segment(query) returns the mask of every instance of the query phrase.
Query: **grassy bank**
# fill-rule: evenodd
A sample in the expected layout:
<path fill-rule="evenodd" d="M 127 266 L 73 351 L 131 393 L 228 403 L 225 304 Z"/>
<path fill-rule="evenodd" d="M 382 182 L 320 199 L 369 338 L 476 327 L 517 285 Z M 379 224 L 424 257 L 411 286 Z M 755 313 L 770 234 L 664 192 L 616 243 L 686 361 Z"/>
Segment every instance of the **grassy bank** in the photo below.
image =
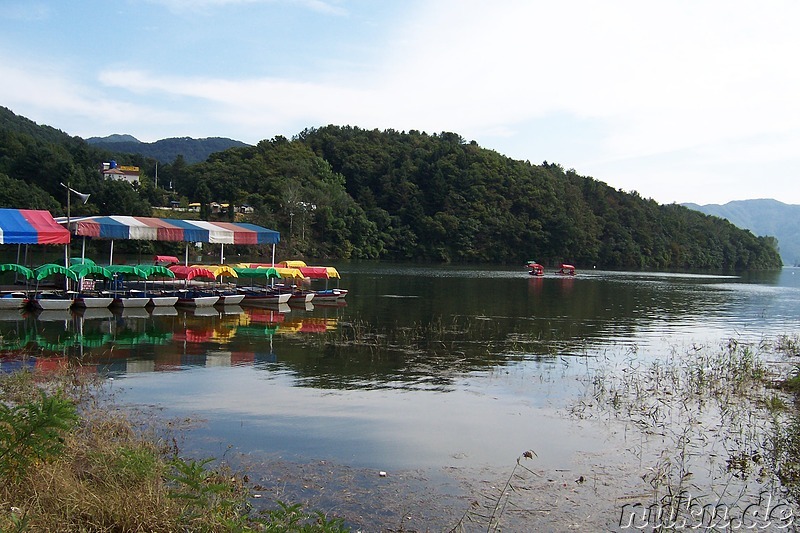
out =
<path fill-rule="evenodd" d="M 27 371 L 0 376 L 0 528 L 2 532 L 21 531 L 307 531 L 334 532 L 346 530 L 341 520 L 303 510 L 301 506 L 277 502 L 271 510 L 254 513 L 248 504 L 247 478 L 210 459 L 182 458 L 175 438 L 167 427 L 150 426 L 146 418 L 116 408 L 99 378 L 66 369 L 61 372 L 45 374 Z"/>

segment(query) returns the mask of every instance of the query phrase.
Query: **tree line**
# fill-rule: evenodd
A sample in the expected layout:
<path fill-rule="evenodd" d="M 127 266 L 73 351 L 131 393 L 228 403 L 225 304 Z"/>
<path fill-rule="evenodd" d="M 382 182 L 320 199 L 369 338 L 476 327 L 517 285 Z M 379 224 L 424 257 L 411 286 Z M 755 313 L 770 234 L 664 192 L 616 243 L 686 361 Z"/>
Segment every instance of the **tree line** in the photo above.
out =
<path fill-rule="evenodd" d="M 203 206 L 200 217 L 245 220 L 281 232 L 280 257 L 383 259 L 441 262 L 523 263 L 532 259 L 548 265 L 565 262 L 598 268 L 744 270 L 780 268 L 781 263 L 774 237 L 758 237 L 725 221 L 674 204 L 662 205 L 551 163 L 534 164 L 509 158 L 454 134 L 368 130 L 344 125 L 308 129 L 289 139 L 280 136 L 251 145 L 214 153 L 201 163 L 189 164 L 180 156 L 170 163 L 158 165 L 158 185 L 154 179 L 156 160 L 139 155 L 109 152 L 47 126 L 39 126 L 3 108 L 0 112 L 0 206 L 45 209 L 63 215 L 66 198 L 59 183 L 69 180 L 73 188 L 92 195 L 88 203 L 71 207 L 75 215 L 106 214 L 152 216 L 153 207 L 198 202 Z M 143 170 L 139 188 L 101 178 L 98 163 L 112 159 Z M 212 214 L 207 207 L 211 202 L 253 206 L 253 214 Z"/>

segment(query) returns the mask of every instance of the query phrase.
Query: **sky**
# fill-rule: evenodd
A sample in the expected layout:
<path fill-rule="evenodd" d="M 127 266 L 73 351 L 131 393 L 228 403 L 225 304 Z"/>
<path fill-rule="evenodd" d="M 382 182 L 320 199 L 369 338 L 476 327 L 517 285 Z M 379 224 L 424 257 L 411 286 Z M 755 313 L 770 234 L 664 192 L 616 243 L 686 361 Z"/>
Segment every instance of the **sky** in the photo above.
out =
<path fill-rule="evenodd" d="M 395 131 L 451 132 L 514 159 L 552 163 L 661 203 L 723 204 L 735 200 L 769 198 L 800 205 L 800 82 L 800 30 L 800 2 L 722 0 L 572 0 L 130 0 L 3 0 L 0 4 L 0 104 L 29 119 L 83 138 L 127 133 L 146 143 L 170 137 L 226 137 L 252 144 L 281 135 L 290 138 L 308 128 L 336 125 Z"/>

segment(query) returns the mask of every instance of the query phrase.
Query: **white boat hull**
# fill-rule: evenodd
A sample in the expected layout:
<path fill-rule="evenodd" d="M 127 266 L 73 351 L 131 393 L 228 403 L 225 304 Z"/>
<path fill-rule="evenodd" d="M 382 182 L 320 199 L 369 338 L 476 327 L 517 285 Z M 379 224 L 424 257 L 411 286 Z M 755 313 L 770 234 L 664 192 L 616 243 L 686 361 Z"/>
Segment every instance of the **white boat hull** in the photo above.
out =
<path fill-rule="evenodd" d="M 223 305 L 236 305 L 240 304 L 243 300 L 245 296 L 244 294 L 234 294 L 230 295 L 220 295 L 219 299 L 218 304 Z"/>
<path fill-rule="evenodd" d="M 35 298 L 33 301 L 34 306 L 43 310 L 68 310 L 73 304 L 73 300 L 66 298 Z"/>
<path fill-rule="evenodd" d="M 149 299 L 153 305 L 157 307 L 170 307 L 176 305 L 178 298 L 177 296 L 153 296 Z"/>
<path fill-rule="evenodd" d="M 192 307 L 209 307 L 215 305 L 219 299 L 219 296 L 213 295 L 215 296 L 206 296 L 186 298 L 179 298 L 177 304 Z"/>
<path fill-rule="evenodd" d="M 28 303 L 28 299 L 24 297 L 16 297 L 4 296 L 0 298 L 0 309 L 19 309 L 23 307 Z"/>
<path fill-rule="evenodd" d="M 150 301 L 150 297 L 118 297 L 113 300 L 112 305 L 121 307 L 126 308 L 144 308 Z"/>
<path fill-rule="evenodd" d="M 109 306 L 114 301 L 114 297 L 79 297 L 75 299 L 74 304 L 76 307 L 93 308 L 104 308 Z"/>

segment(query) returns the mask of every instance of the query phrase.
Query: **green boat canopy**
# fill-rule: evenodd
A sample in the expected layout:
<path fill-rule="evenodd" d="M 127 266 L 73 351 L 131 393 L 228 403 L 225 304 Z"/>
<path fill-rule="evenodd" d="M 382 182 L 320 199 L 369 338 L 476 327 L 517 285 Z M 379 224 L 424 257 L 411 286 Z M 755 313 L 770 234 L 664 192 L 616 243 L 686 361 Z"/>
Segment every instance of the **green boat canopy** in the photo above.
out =
<path fill-rule="evenodd" d="M 266 279 L 273 278 L 280 278 L 281 276 L 275 268 L 242 268 L 234 267 L 234 271 L 238 274 L 239 278 L 247 277 L 256 278 L 262 278 Z"/>
<path fill-rule="evenodd" d="M 171 278 L 175 278 L 175 273 L 168 268 L 164 266 L 160 265 L 137 265 L 137 268 L 144 273 L 145 273 L 145 277 L 155 276 L 153 275 Z"/>
<path fill-rule="evenodd" d="M 39 266 L 34 270 L 34 276 L 37 281 L 53 275 L 64 275 L 65 277 L 74 281 L 78 281 L 78 278 L 75 272 L 62 265 L 50 263 Z"/>
<path fill-rule="evenodd" d="M 108 279 L 113 279 L 113 273 L 106 268 L 93 264 L 75 264 L 69 268 L 80 278 L 84 278 L 88 275 L 97 274 Z"/>
<path fill-rule="evenodd" d="M 129 265 L 109 265 L 106 269 L 113 274 L 131 274 L 143 278 L 147 278 L 147 274 L 143 271 L 137 266 Z"/>
<path fill-rule="evenodd" d="M 6 263 L 4 264 L 0 264 L 0 272 L 4 272 L 9 271 L 19 273 L 23 275 L 26 279 L 30 279 L 34 277 L 34 272 L 30 269 L 22 265 L 17 264 L 13 263 Z"/>

